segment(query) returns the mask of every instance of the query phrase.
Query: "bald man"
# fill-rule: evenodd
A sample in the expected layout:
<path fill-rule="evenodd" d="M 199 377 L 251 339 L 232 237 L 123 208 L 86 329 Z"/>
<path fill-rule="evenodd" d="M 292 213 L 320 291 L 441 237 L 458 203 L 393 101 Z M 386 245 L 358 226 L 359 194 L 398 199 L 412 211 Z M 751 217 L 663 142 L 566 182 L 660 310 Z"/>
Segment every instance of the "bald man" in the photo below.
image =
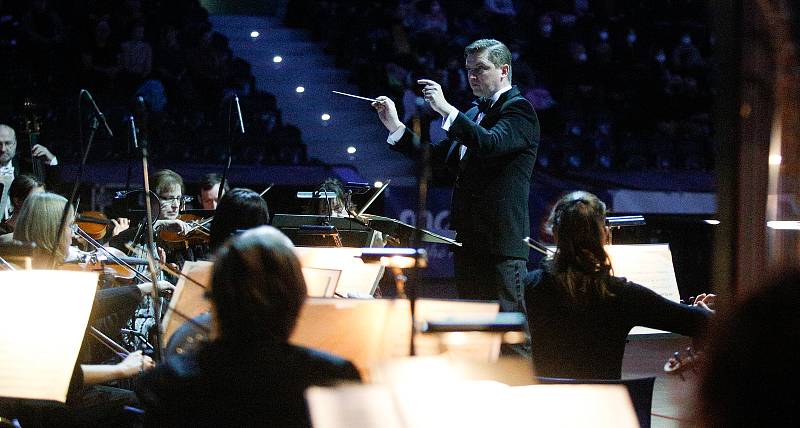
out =
<path fill-rule="evenodd" d="M 11 127 L 4 124 L 0 124 L 0 184 L 2 184 L 2 197 L 0 200 L 0 221 L 10 216 L 10 204 L 8 201 L 8 191 L 10 184 L 17 175 L 31 172 L 30 161 L 26 162 L 20 162 L 16 156 L 17 150 L 17 143 L 15 130 Z M 58 165 L 57 158 L 45 147 L 36 143 L 32 148 L 31 153 L 32 157 L 41 160 L 45 166 L 54 166 Z M 39 179 L 44 180 L 49 184 L 53 184 L 53 180 L 48 179 L 48 177 L 53 177 L 52 168 L 48 168 L 45 172 L 47 177 L 38 177 Z"/>

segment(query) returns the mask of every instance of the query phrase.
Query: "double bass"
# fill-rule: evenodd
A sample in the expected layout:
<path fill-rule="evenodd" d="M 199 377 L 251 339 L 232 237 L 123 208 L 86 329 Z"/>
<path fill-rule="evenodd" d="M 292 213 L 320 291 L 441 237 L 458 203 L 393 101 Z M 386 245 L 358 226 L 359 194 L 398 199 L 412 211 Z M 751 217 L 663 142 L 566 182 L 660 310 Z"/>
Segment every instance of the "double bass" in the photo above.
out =
<path fill-rule="evenodd" d="M 28 152 L 31 158 L 32 174 L 36 179 L 43 183 L 45 182 L 46 174 L 45 166 L 42 159 L 34 155 L 33 150 L 35 146 L 39 144 L 39 140 L 41 132 L 41 122 L 37 111 L 37 106 L 30 98 L 26 98 L 23 104 L 25 132 L 27 136 L 28 144 Z"/>

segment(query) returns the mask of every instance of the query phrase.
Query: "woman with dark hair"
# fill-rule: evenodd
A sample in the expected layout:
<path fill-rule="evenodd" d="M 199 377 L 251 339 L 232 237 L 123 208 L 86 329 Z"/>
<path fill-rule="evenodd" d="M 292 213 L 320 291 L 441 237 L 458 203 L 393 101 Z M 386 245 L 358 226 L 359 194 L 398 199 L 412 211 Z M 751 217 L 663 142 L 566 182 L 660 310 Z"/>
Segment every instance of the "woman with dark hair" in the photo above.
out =
<path fill-rule="evenodd" d="M 333 217 L 349 217 L 348 209 L 354 209 L 350 204 L 341 181 L 335 178 L 328 178 L 318 188 L 319 192 L 334 193 L 336 198 L 327 198 L 325 197 L 317 199 L 316 210 L 318 215 L 329 215 Z"/>
<path fill-rule="evenodd" d="M 525 299 L 532 344 L 532 356 L 535 370 L 539 376 L 585 379 L 620 379 L 627 334 L 635 326 L 643 326 L 694 336 L 702 332 L 712 312 L 707 306 L 713 303 L 714 295 L 702 295 L 690 306 L 671 301 L 642 286 L 613 275 L 611 264 L 604 247 L 609 238 L 605 222 L 606 208 L 604 203 L 591 193 L 578 191 L 567 194 L 557 202 L 548 220 L 548 228 L 552 231 L 557 247 L 555 255 L 550 259 L 545 260 L 543 268 L 530 273 L 526 279 Z"/>
<path fill-rule="evenodd" d="M 23 174 L 15 177 L 8 190 L 8 194 L 12 208 L 12 215 L 0 224 L 0 234 L 12 233 L 19 217 L 19 212 L 28 195 L 32 193 L 44 192 L 44 183 L 35 177 L 30 175 Z"/>
<path fill-rule="evenodd" d="M 307 427 L 311 424 L 303 391 L 313 385 L 331 385 L 344 380 L 359 381 L 359 375 L 354 366 L 346 360 L 321 352 L 289 344 L 288 341 L 306 297 L 306 287 L 299 262 L 294 253 L 291 241 L 278 230 L 270 226 L 262 226 L 245 232 L 228 240 L 216 253 L 211 288 L 207 293 L 211 301 L 212 341 L 196 351 L 169 358 L 143 379 L 137 391 L 146 411 L 147 423 L 154 426 L 253 426 Z"/>
<path fill-rule="evenodd" d="M 249 189 L 241 188 L 236 188 L 225 192 L 216 209 L 210 232 L 210 247 L 212 251 L 220 246 L 233 234 L 238 230 L 244 230 L 259 226 L 269 224 L 270 218 L 267 203 L 259 194 Z"/>

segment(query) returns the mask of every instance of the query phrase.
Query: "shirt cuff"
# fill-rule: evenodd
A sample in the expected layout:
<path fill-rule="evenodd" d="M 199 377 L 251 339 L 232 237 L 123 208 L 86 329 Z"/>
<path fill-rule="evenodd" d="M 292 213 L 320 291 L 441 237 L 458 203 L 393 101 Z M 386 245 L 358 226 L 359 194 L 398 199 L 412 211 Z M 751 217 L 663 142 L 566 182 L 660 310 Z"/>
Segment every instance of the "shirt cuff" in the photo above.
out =
<path fill-rule="evenodd" d="M 387 143 L 391 145 L 395 145 L 402 137 L 406 128 L 405 125 L 401 125 L 398 129 L 389 135 L 387 139 Z"/>
<path fill-rule="evenodd" d="M 456 118 L 458 114 L 459 110 L 457 108 L 453 107 L 448 115 L 443 121 L 441 128 L 446 131 L 449 131 L 449 129 L 452 124 Z"/>
<path fill-rule="evenodd" d="M 51 166 L 56 166 L 58 165 L 58 161 L 56 157 L 54 157 L 49 163 L 48 165 Z"/>

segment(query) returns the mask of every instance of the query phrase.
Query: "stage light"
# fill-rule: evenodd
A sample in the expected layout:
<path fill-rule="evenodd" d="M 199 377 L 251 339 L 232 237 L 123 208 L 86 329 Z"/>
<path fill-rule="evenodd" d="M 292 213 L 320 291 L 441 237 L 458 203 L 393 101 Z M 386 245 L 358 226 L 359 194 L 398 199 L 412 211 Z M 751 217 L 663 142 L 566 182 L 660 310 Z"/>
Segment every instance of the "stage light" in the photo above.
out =
<path fill-rule="evenodd" d="M 351 146 L 348 146 L 346 150 L 348 154 L 355 154 L 357 150 L 355 147 Z"/>
<path fill-rule="evenodd" d="M 382 181 L 375 181 L 373 185 L 374 188 L 382 188 L 384 184 Z"/>
<path fill-rule="evenodd" d="M 275 63 L 280 63 L 284 60 L 283 59 L 281 56 L 277 55 L 275 55 L 272 60 L 274 64 Z"/>
<path fill-rule="evenodd" d="M 297 94 L 298 93 L 303 93 L 305 90 L 306 89 L 302 86 L 297 86 L 295 90 Z"/>
<path fill-rule="evenodd" d="M 719 225 L 720 223 L 720 221 L 719 220 L 711 219 L 707 219 L 703 221 L 710 225 Z"/>
<path fill-rule="evenodd" d="M 327 113 L 323 113 L 321 116 L 321 120 L 326 122 L 330 120 L 331 119 L 331 115 Z"/>
<path fill-rule="evenodd" d="M 254 30 L 250 32 L 250 37 L 254 39 L 258 38 L 260 35 L 260 33 L 259 32 Z"/>
<path fill-rule="evenodd" d="M 427 254 L 425 249 L 403 248 L 385 247 L 387 248 L 364 248 L 360 257 L 365 263 L 380 263 L 384 266 L 389 267 L 395 267 L 403 269 L 413 267 L 427 267 Z"/>
<path fill-rule="evenodd" d="M 775 230 L 800 230 L 800 221 L 768 221 L 767 224 L 768 227 Z"/>

